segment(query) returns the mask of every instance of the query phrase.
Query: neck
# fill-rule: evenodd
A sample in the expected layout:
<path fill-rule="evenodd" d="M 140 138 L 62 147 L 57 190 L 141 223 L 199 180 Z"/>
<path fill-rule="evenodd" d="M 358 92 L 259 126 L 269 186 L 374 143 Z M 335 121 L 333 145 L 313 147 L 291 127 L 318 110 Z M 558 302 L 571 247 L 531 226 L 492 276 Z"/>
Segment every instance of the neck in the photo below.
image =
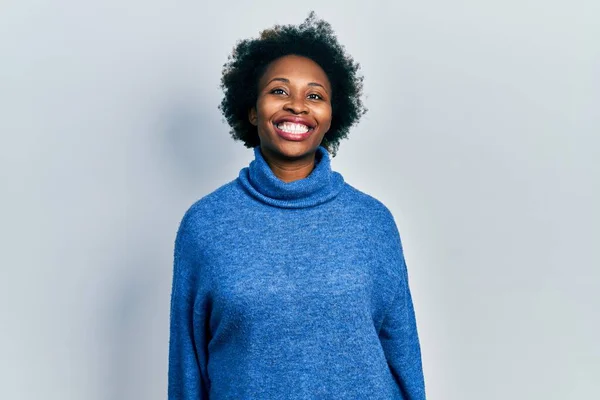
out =
<path fill-rule="evenodd" d="M 286 160 L 282 165 L 279 155 L 273 163 L 275 167 L 270 167 L 259 145 L 253 148 L 255 158 L 248 166 L 240 170 L 238 181 L 247 193 L 262 204 L 287 209 L 297 209 L 317 206 L 334 198 L 346 186 L 341 174 L 331 169 L 329 153 L 327 149 L 321 146 L 316 149 L 315 153 L 304 157 L 292 160 Z M 286 182 L 276 175 L 274 171 L 288 175 L 283 179 L 290 179 L 295 181 Z M 313 164 L 307 161 L 313 159 Z"/>
<path fill-rule="evenodd" d="M 275 155 L 261 147 L 261 153 L 275 176 L 281 180 L 287 183 L 308 177 L 313 170 L 315 165 L 315 152 L 312 152 L 301 158 L 295 159 L 287 159 L 275 156 Z"/>

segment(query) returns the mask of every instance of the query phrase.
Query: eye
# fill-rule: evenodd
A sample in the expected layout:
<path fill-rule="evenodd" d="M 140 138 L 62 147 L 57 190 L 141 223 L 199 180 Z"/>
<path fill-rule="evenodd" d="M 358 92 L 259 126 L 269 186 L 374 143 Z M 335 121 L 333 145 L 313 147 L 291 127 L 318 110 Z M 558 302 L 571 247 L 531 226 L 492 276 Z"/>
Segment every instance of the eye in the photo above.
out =
<path fill-rule="evenodd" d="M 284 90 L 279 88 L 275 88 L 270 91 L 271 94 L 286 94 Z"/>
<path fill-rule="evenodd" d="M 314 93 L 310 94 L 309 93 L 308 98 L 309 98 L 313 100 L 321 100 L 324 98 L 318 94 Z"/>

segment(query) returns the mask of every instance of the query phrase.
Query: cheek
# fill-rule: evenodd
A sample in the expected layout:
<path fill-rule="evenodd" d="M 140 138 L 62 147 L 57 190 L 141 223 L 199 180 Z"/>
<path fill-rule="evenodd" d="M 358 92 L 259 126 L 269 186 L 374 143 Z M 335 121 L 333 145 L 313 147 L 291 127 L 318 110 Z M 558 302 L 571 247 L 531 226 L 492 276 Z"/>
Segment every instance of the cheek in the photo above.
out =
<path fill-rule="evenodd" d="M 272 114 L 276 111 L 275 108 L 276 105 L 271 101 L 267 101 L 264 97 L 262 98 L 259 97 L 256 104 L 257 113 L 257 117 L 259 121 L 264 121 L 269 120 Z"/>
<path fill-rule="evenodd" d="M 255 107 L 257 120 L 260 122 L 263 118 L 264 110 L 264 102 L 261 97 L 259 97 L 256 102 Z"/>
<path fill-rule="evenodd" d="M 332 110 L 331 106 L 326 106 L 319 110 L 318 115 L 318 116 L 320 123 L 328 129 L 330 128 L 332 117 Z"/>

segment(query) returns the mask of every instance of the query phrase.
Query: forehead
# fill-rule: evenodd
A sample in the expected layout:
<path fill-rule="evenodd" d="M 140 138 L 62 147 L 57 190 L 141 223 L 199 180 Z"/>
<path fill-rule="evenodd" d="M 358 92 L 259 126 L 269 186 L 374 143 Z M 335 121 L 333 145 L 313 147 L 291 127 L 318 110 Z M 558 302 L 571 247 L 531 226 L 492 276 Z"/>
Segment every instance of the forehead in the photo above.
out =
<path fill-rule="evenodd" d="M 264 85 L 272 79 L 277 77 L 286 78 L 292 82 L 303 83 L 313 82 L 323 84 L 326 88 L 330 88 L 330 82 L 325 72 L 316 62 L 309 58 L 296 55 L 286 55 L 275 60 L 268 65 L 259 82 L 260 86 Z"/>

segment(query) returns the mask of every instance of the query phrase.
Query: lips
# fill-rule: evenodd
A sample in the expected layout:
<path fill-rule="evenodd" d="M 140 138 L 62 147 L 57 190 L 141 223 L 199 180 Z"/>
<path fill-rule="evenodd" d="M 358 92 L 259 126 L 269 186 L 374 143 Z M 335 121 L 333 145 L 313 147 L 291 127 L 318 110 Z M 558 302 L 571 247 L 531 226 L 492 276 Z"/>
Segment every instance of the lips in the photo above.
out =
<path fill-rule="evenodd" d="M 309 131 L 314 129 L 316 125 L 313 121 L 307 118 L 295 116 L 286 116 L 277 119 L 272 123 L 279 129 L 283 129 L 288 131 L 292 133 L 302 133 L 302 127 L 306 127 Z M 306 131 L 306 129 L 303 130 Z"/>
<path fill-rule="evenodd" d="M 277 135 L 283 139 L 289 141 L 299 142 L 304 140 L 311 136 L 314 131 L 314 125 L 307 125 L 311 123 L 303 119 L 292 119 L 290 122 L 289 118 L 285 118 L 274 122 L 274 130 Z"/>

